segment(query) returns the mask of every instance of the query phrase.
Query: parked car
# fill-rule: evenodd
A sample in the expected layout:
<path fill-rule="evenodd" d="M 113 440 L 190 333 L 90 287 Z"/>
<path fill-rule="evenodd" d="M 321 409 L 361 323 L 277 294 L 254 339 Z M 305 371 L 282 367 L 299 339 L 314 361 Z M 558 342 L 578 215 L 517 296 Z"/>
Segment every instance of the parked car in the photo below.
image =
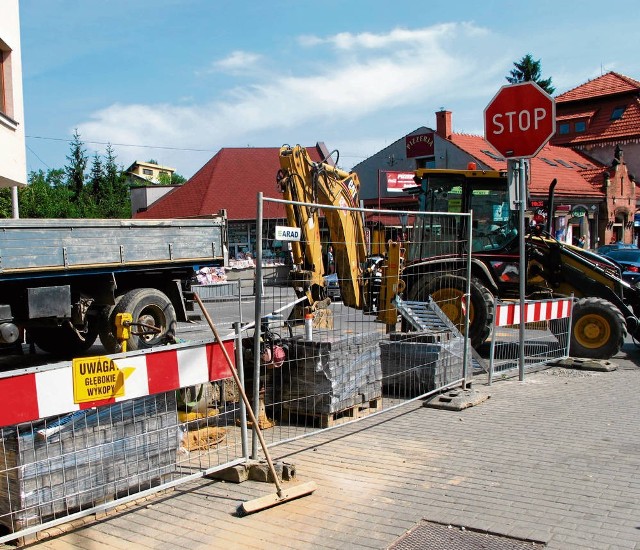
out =
<path fill-rule="evenodd" d="M 609 252 L 616 250 L 626 249 L 635 250 L 639 250 L 637 246 L 633 244 L 627 243 L 618 242 L 610 244 L 606 245 L 602 245 L 595 250 L 598 254 L 607 256 Z"/>
<path fill-rule="evenodd" d="M 635 284 L 640 282 L 640 249 L 626 247 L 615 250 L 610 250 L 605 256 L 605 257 L 614 261 L 621 266 L 623 279 L 631 284 Z"/>
<path fill-rule="evenodd" d="M 337 301 L 341 300 L 341 294 L 339 285 L 338 281 L 338 277 L 336 273 L 323 276 L 327 297 L 333 301 Z"/>

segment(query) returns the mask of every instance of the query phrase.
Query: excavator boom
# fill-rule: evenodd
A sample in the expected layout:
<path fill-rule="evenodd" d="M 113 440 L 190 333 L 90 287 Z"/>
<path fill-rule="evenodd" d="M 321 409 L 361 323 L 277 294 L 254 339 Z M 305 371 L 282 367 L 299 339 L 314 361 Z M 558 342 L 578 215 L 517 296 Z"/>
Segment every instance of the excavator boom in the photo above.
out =
<path fill-rule="evenodd" d="M 366 258 L 366 252 L 362 213 L 344 209 L 350 207 L 355 208 L 359 207 L 359 180 L 355 173 L 342 170 L 325 161 L 314 162 L 304 147 L 297 145 L 293 147 L 286 145 L 279 150 L 280 168 L 277 179 L 285 200 L 312 204 L 318 206 L 306 206 L 290 204 L 285 205 L 288 223 L 301 229 L 302 235 L 301 243 L 292 243 L 294 268 L 300 275 L 296 278 L 304 281 L 304 291 L 309 295 L 311 305 L 324 297 L 324 266 L 322 258 L 318 209 L 327 206 L 342 207 L 338 210 L 329 208 L 323 209 L 334 251 L 336 271 L 344 305 L 359 309 L 363 307 L 361 290 L 362 284 L 361 267 Z"/>

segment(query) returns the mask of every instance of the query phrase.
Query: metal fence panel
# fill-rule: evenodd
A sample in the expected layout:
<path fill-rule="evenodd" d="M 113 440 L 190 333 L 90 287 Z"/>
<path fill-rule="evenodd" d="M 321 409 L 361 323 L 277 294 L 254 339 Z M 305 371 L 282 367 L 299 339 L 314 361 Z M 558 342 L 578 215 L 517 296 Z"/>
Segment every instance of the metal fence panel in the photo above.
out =
<path fill-rule="evenodd" d="M 73 401 L 74 362 L 63 363 L 0 375 L 1 395 L 18 397 L 21 408 L 6 402 L 0 420 L 0 542 L 6 542 L 76 518 L 81 517 L 224 468 L 246 458 L 247 443 L 242 441 L 243 416 L 239 404 L 239 394 L 217 344 L 211 342 L 160 347 L 150 351 L 106 356 L 118 369 L 127 370 L 122 396 L 82 403 Z M 227 341 L 224 346 L 233 353 L 234 341 Z"/>
<path fill-rule="evenodd" d="M 550 361 L 569 357 L 571 320 L 573 297 L 556 299 L 525 301 L 525 341 L 520 343 L 520 304 L 513 302 L 501 302 L 495 300 L 495 315 L 492 331 L 489 366 L 489 383 L 491 384 L 496 374 L 502 377 L 512 376 L 514 370 L 519 368 L 520 345 L 524 347 L 524 368 L 529 371 L 546 364 Z"/>
<path fill-rule="evenodd" d="M 254 323 L 260 331 L 246 330 L 243 343 L 245 374 L 254 364 L 254 371 L 246 385 L 261 416 L 261 426 L 270 445 L 313 433 L 318 430 L 361 418 L 465 383 L 471 376 L 469 347 L 465 338 L 466 318 L 464 305 L 469 292 L 469 231 L 472 217 L 463 214 L 421 213 L 333 207 L 340 215 L 359 215 L 367 219 L 364 243 L 343 243 L 333 248 L 333 259 L 329 254 L 330 236 L 320 209 L 319 224 L 323 258 L 296 258 L 286 241 L 276 240 L 276 226 L 283 224 L 283 207 L 294 204 L 311 208 L 315 205 L 264 198 L 258 217 L 257 278 L 259 282 L 262 250 L 268 250 L 268 258 L 276 257 L 293 272 L 289 281 L 279 285 L 258 285 Z M 396 306 L 385 302 L 386 286 L 393 274 L 383 267 L 390 250 L 378 233 L 379 243 L 374 242 L 375 229 L 382 227 L 385 221 L 386 237 L 400 237 L 401 263 L 415 263 L 410 275 L 388 291 L 392 295 L 411 295 L 412 301 L 403 300 L 403 311 L 428 305 L 440 314 L 418 326 Z M 291 280 L 300 280 L 300 272 L 321 260 L 324 288 L 313 292 L 328 292 L 316 296 L 319 303 L 305 329 L 306 302 L 302 291 L 292 289 Z M 346 299 L 343 290 L 352 288 L 353 280 L 342 263 L 355 261 L 343 251 L 365 248 L 368 256 L 360 259 L 358 285 L 360 302 L 357 306 L 351 293 Z M 431 262 L 434 254 L 449 254 L 450 262 Z M 407 280 L 415 286 L 412 290 L 403 287 Z M 430 293 L 437 290 L 437 301 Z M 297 246 L 304 250 L 304 241 Z"/>

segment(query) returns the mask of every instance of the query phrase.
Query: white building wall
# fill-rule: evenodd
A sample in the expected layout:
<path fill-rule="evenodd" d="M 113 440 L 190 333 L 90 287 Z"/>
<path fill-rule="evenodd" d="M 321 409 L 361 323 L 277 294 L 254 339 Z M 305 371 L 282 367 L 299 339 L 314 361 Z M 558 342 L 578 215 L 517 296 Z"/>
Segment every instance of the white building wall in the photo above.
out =
<path fill-rule="evenodd" d="M 24 117 L 21 57 L 19 14 L 19 0 L 0 0 L 0 44 L 2 48 L 10 50 L 10 67 L 5 79 L 8 106 L 6 114 L 0 113 L 0 187 L 6 187 L 26 184 L 27 180 Z"/>

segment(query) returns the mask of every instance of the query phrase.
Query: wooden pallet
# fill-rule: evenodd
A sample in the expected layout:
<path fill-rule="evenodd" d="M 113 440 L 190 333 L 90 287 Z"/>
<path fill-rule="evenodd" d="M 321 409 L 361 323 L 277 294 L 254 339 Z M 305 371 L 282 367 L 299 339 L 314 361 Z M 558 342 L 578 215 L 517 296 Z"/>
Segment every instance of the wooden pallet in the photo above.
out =
<path fill-rule="evenodd" d="M 290 424 L 304 422 L 310 422 L 318 425 L 322 428 L 330 427 L 364 417 L 378 411 L 382 410 L 382 397 L 378 397 L 368 401 L 337 411 L 329 413 L 319 413 L 307 411 L 294 411 L 285 409 L 283 412 L 283 421 Z"/>

